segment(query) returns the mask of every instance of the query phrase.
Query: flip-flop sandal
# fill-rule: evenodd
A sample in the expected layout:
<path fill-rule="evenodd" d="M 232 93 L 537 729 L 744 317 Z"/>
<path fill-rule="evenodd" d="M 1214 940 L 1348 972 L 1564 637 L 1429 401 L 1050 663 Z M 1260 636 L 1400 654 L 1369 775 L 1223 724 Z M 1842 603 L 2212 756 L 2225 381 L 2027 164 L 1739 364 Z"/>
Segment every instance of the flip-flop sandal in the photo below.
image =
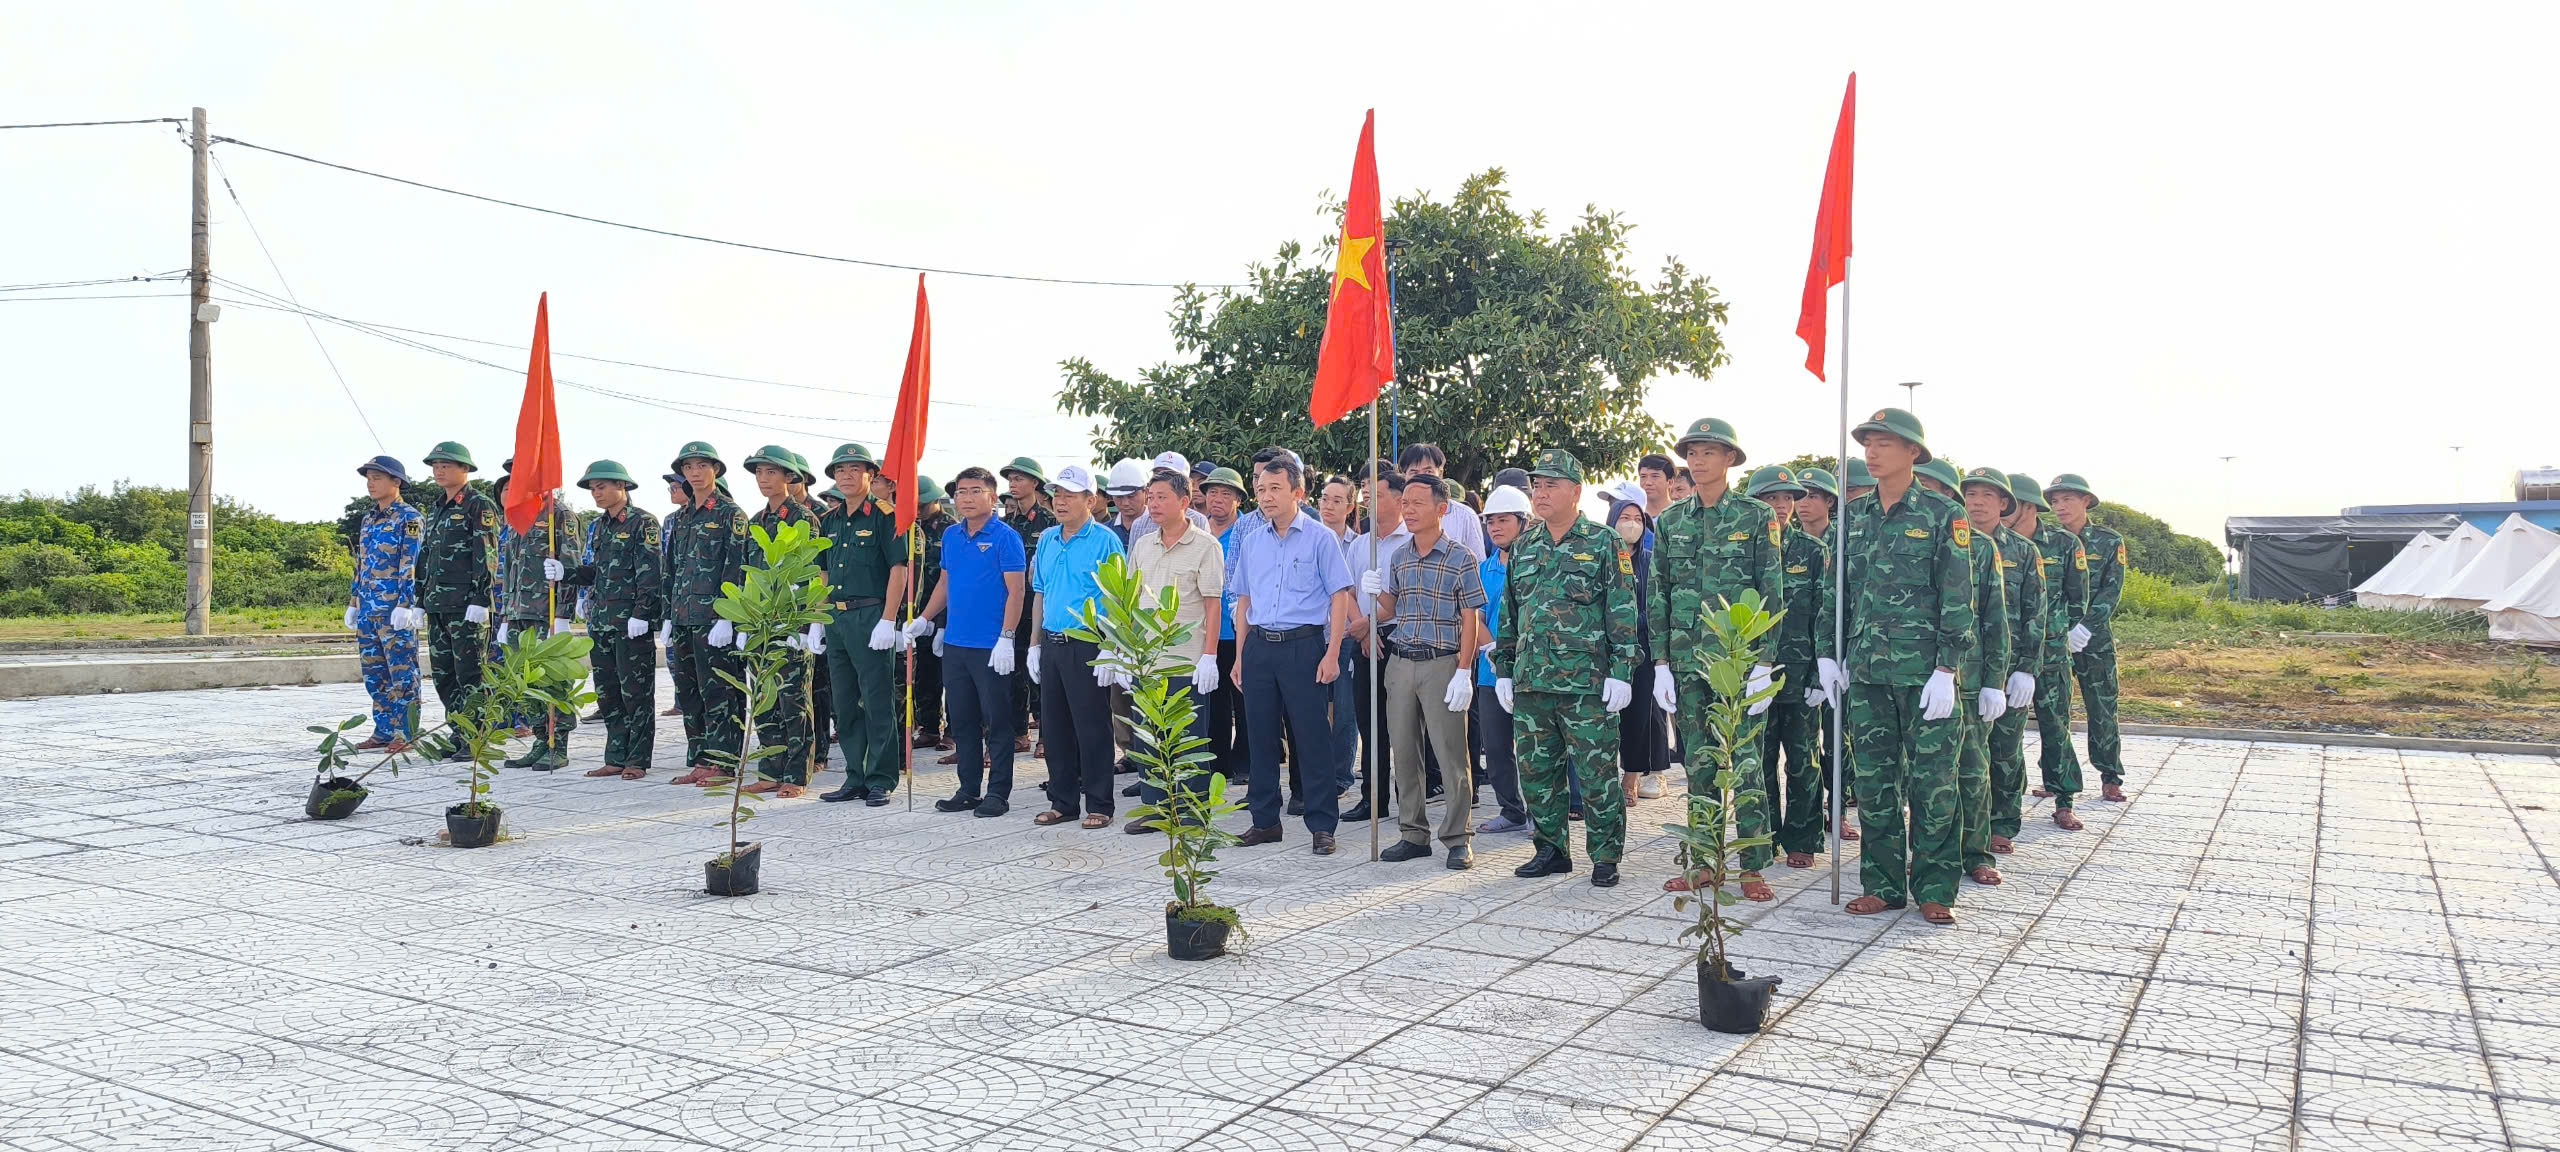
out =
<path fill-rule="evenodd" d="M 1858 829 L 1853 825 L 1844 824 L 1838 834 L 1838 838 L 1845 842 L 1855 843 L 1860 841 L 1862 837 Z"/>
<path fill-rule="evenodd" d="M 740 790 L 744 793 L 750 795 L 765 795 L 777 791 L 782 785 L 776 781 L 765 780 L 750 784 Z"/>
<path fill-rule="evenodd" d="M 1898 910 L 1905 905 L 1898 902 L 1890 902 L 1872 895 L 1861 895 L 1844 905 L 1843 910 L 1849 914 L 1863 916 Z"/>
<path fill-rule="evenodd" d="M 1921 907 L 1921 917 L 1931 924 L 1944 926 L 1956 924 L 1956 919 L 1951 909 L 1944 905 L 1932 903 L 1923 903 Z"/>
<path fill-rule="evenodd" d="M 1034 817 L 1034 824 L 1041 826 L 1050 826 L 1065 822 L 1071 817 L 1052 809 L 1041 813 Z"/>
<path fill-rule="evenodd" d="M 1968 875 L 1975 883 L 1987 886 L 1997 886 L 2002 883 L 2002 875 L 1994 868 L 1985 866 L 1975 868 L 1969 871 Z"/>
<path fill-rule="evenodd" d="M 614 764 L 605 764 L 584 774 L 587 778 L 600 778 L 612 776 L 620 776 L 624 771 L 623 766 Z"/>
<path fill-rule="evenodd" d="M 1088 814 L 1081 820 L 1081 827 L 1088 830 L 1095 830 L 1109 827 L 1111 821 L 1110 817 L 1098 814 Z"/>
<path fill-rule="evenodd" d="M 1685 893 L 1693 890 L 1688 878 L 1684 875 L 1676 875 L 1663 883 L 1662 890 L 1666 892 Z"/>
<path fill-rule="evenodd" d="M 1791 868 L 1801 869 L 1811 867 L 1814 862 L 1814 858 L 1810 853 L 1798 852 L 1789 852 L 1786 857 L 1786 865 Z"/>
<path fill-rule="evenodd" d="M 1775 899 L 1775 893 L 1765 881 L 1755 876 L 1741 878 L 1739 884 L 1740 892 L 1745 899 L 1755 902 L 1767 902 Z"/>
<path fill-rule="evenodd" d="M 2054 814 L 2053 821 L 2057 826 L 2067 831 L 2078 831 L 2082 829 L 2083 824 L 2071 809 L 2058 809 Z"/>
<path fill-rule="evenodd" d="M 805 789 L 802 785 L 786 784 L 776 790 L 775 794 L 778 799 L 789 799 L 798 798 L 805 794 Z"/>
<path fill-rule="evenodd" d="M 645 778 L 648 770 L 642 767 L 629 767 L 621 770 L 620 777 L 626 781 L 636 781 Z"/>
<path fill-rule="evenodd" d="M 1986 849 L 1991 853 L 1997 855 L 2007 855 L 2014 853 L 2014 843 L 2006 836 L 1992 836 Z"/>

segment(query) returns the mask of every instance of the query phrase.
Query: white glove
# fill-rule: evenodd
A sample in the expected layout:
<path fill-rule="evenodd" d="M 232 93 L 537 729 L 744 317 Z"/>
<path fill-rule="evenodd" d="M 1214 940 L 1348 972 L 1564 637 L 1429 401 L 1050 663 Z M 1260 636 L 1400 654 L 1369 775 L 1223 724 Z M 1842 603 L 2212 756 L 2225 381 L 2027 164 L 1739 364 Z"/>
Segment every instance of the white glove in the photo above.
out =
<path fill-rule="evenodd" d="M 567 618 L 553 618 L 550 623 L 550 634 L 555 636 L 568 633 L 573 630 L 574 621 Z"/>
<path fill-rule="evenodd" d="M 705 642 L 714 647 L 729 644 L 734 635 L 734 628 L 731 622 L 725 619 L 714 621 L 707 634 Z"/>
<path fill-rule="evenodd" d="M 1000 636 L 990 654 L 988 662 L 991 671 L 998 676 L 1009 676 L 1015 671 L 1015 655 L 1011 639 Z"/>
<path fill-rule="evenodd" d="M 1920 700 L 1924 721 L 1941 721 L 1952 717 L 1955 704 L 1955 689 L 1953 673 L 1941 669 L 1934 671 L 1924 687 Z"/>
<path fill-rule="evenodd" d="M 1471 705 L 1474 689 L 1474 670 L 1471 665 L 1458 668 L 1454 673 L 1444 694 L 1444 703 L 1450 712 L 1466 712 Z"/>
<path fill-rule="evenodd" d="M 1098 685 L 1107 688 L 1117 685 L 1119 681 L 1118 672 L 1105 662 L 1116 658 L 1116 653 L 1108 649 L 1098 650 L 1095 660 L 1089 666 Z"/>
<path fill-rule="evenodd" d="M 486 624 L 489 620 L 489 610 L 486 606 L 474 604 L 467 605 L 464 614 L 466 622 L 476 624 Z"/>
<path fill-rule="evenodd" d="M 803 642 L 801 637 L 797 634 L 786 637 L 784 642 L 786 647 L 795 651 L 803 650 Z"/>
<path fill-rule="evenodd" d="M 422 608 L 413 606 L 406 609 L 407 614 L 405 627 L 407 631 L 415 632 L 421 629 L 426 620 L 426 615 Z"/>
<path fill-rule="evenodd" d="M 750 642 L 750 636 L 742 631 L 734 632 L 732 645 L 736 650 L 743 652 L 748 649 Z"/>
<path fill-rule="evenodd" d="M 1820 658 L 1817 662 L 1817 680 L 1830 702 L 1836 707 L 1844 700 L 1847 681 L 1844 670 L 1834 659 Z"/>
<path fill-rule="evenodd" d="M 814 655 L 823 655 L 825 650 L 825 624 L 813 623 L 805 629 L 803 647 Z"/>
<path fill-rule="evenodd" d="M 2026 672 L 2012 672 L 2008 678 L 2006 698 L 2009 708 L 2020 709 L 2028 707 L 2032 701 L 2036 688 L 2036 679 Z"/>
<path fill-rule="evenodd" d="M 637 639 L 647 635 L 651 626 L 648 620 L 636 617 L 627 619 L 625 631 L 627 639 Z"/>
<path fill-rule="evenodd" d="M 546 581 L 557 582 L 565 578 L 565 569 L 561 562 L 555 558 L 545 557 L 542 563 L 542 567 Z"/>
<path fill-rule="evenodd" d="M 1028 648 L 1027 655 L 1026 671 L 1029 678 L 1034 684 L 1039 684 L 1041 663 L 1041 645 L 1034 644 Z"/>
<path fill-rule="evenodd" d="M 885 618 L 876 622 L 869 636 L 867 645 L 871 650 L 888 651 L 894 647 L 896 628 Z"/>
<path fill-rule="evenodd" d="M 357 628 L 358 618 L 358 608 L 351 604 L 346 610 L 343 617 L 344 625 L 351 632 Z M 396 625 L 399 617 L 400 609 L 393 609 L 393 621 Z"/>
<path fill-rule="evenodd" d="M 1611 713 L 1617 713 L 1626 708 L 1632 699 L 1632 687 L 1626 682 L 1612 678 L 1604 680 L 1601 696 L 1604 709 Z"/>
<path fill-rule="evenodd" d="M 1494 689 L 1497 701 L 1506 714 L 1514 712 L 1514 691 L 1513 680 L 1507 676 L 1496 679 Z"/>
<path fill-rule="evenodd" d="M 1803 689 L 1803 699 L 1805 706 L 1809 708 L 1821 706 L 1828 701 L 1829 697 L 1826 689 L 1818 685 Z"/>
<path fill-rule="evenodd" d="M 938 659 L 944 655 L 945 639 L 942 633 L 938 632 L 933 636 L 932 649 L 933 653 Z"/>
<path fill-rule="evenodd" d="M 1984 687 L 1977 693 L 1977 708 L 1980 718 L 1986 722 L 1998 720 L 2007 710 L 2008 706 L 2006 693 L 2000 688 L 1992 687 Z"/>
<path fill-rule="evenodd" d="M 1215 692 L 1219 684 L 1216 655 L 1205 653 L 1199 656 L 1195 664 L 1193 689 L 1198 695 L 1207 696 Z"/>
<path fill-rule="evenodd" d="M 2093 638 L 2085 624 L 2075 624 L 2066 635 L 2067 647 L 2070 653 L 2077 654 L 2084 650 Z"/>
<path fill-rule="evenodd" d="M 1666 663 L 1659 663 L 1654 666 L 1654 673 L 1651 692 L 1654 704 L 1666 714 L 1676 711 L 1676 676 Z"/>
<path fill-rule="evenodd" d="M 1362 594 L 1367 597 L 1374 598 L 1382 593 L 1384 586 L 1382 574 L 1376 568 L 1362 572 L 1360 586 Z"/>
<path fill-rule="evenodd" d="M 1745 697 L 1756 696 L 1771 686 L 1774 669 L 1767 665 L 1754 665 L 1746 684 Z M 1765 713 L 1775 698 L 1773 694 L 1749 705 L 1748 714 L 1756 716 Z"/>
<path fill-rule="evenodd" d="M 503 648 L 508 644 L 512 630 L 512 625 L 507 623 L 500 623 L 496 633 L 496 643 Z"/>
<path fill-rule="evenodd" d="M 911 639 L 922 639 L 932 634 L 935 630 L 935 626 L 931 619 L 920 617 L 909 622 L 903 629 L 906 636 Z"/>
<path fill-rule="evenodd" d="M 672 632 L 675 624 L 670 620 L 662 623 L 660 627 L 657 642 L 662 645 L 670 644 L 672 639 Z"/>

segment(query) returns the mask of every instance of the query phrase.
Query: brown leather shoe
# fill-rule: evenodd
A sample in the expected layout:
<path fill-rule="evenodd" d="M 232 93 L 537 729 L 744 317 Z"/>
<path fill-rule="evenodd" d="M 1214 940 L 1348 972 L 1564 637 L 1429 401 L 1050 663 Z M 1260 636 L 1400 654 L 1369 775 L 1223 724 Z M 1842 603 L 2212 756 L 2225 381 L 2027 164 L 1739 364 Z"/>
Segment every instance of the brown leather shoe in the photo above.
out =
<path fill-rule="evenodd" d="M 1336 850 L 1336 839 L 1334 834 L 1322 832 L 1311 833 L 1313 855 L 1328 856 L 1334 854 Z"/>
<path fill-rule="evenodd" d="M 391 742 L 378 737 L 371 737 L 353 746 L 355 751 L 371 751 L 378 750 L 388 747 Z"/>
<path fill-rule="evenodd" d="M 1250 829 L 1240 837 L 1238 843 L 1238 847 L 1248 847 L 1282 842 L 1283 832 L 1281 826 L 1274 825 L 1267 827 L 1256 827 Z"/>
<path fill-rule="evenodd" d="M 939 757 L 935 760 L 938 765 L 956 765 L 957 759 L 956 751 Z"/>

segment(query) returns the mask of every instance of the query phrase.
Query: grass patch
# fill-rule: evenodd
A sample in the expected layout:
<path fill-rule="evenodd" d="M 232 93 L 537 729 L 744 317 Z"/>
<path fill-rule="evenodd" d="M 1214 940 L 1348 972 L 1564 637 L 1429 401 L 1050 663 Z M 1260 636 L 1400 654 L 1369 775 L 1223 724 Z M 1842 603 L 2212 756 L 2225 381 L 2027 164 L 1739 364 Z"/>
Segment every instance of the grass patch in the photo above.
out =
<path fill-rule="evenodd" d="M 52 615 L 0 618 L 0 641 L 52 641 L 141 639 L 184 635 L 184 617 L 179 612 L 148 613 Z M 208 633 L 219 635 L 318 633 L 343 633 L 343 607 L 292 607 L 250 609 L 212 613 L 208 621 Z"/>

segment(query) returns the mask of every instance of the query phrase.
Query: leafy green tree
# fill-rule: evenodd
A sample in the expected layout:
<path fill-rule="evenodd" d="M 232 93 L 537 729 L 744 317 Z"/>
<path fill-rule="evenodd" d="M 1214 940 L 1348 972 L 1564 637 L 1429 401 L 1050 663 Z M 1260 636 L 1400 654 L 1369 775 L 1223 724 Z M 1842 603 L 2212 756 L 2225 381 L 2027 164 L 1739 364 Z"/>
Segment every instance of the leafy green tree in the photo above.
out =
<path fill-rule="evenodd" d="M 1727 308 L 1705 277 L 1668 258 L 1650 289 L 1638 282 L 1625 263 L 1630 226 L 1618 214 L 1588 207 L 1573 227 L 1551 234 L 1544 214 L 1517 211 L 1498 167 L 1471 177 L 1445 202 L 1420 194 L 1395 201 L 1384 225 L 1392 250 L 1400 418 L 1403 440 L 1436 442 L 1449 454 L 1449 475 L 1479 491 L 1486 476 L 1550 446 L 1571 449 L 1594 474 L 1628 470 L 1642 453 L 1658 446 L 1669 431 L 1644 410 L 1646 383 L 1665 371 L 1708 377 L 1728 359 L 1720 334 Z M 1312 256 L 1294 241 L 1281 245 L 1273 261 L 1250 266 L 1248 287 L 1211 293 L 1186 286 L 1169 314 L 1171 333 L 1186 362 L 1155 364 L 1130 381 L 1110 376 L 1082 357 L 1063 361 L 1058 406 L 1075 415 L 1105 417 L 1093 439 L 1103 457 L 1147 456 L 1168 448 L 1239 466 L 1255 451 L 1273 444 L 1295 447 L 1318 469 L 1348 469 L 1367 453 L 1365 420 L 1348 419 L 1316 432 L 1305 412 L 1329 298 L 1334 259 L 1330 240 Z"/>

